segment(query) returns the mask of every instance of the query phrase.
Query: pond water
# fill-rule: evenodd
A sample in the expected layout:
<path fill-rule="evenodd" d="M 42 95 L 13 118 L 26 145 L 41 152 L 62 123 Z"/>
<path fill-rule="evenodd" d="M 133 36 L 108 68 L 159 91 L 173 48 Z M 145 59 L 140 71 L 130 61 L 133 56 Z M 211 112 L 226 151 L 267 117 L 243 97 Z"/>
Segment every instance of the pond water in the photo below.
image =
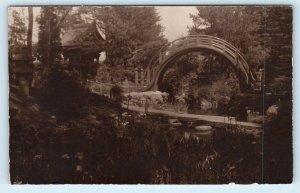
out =
<path fill-rule="evenodd" d="M 164 176 L 164 180 L 157 181 L 155 178 L 150 181 L 153 183 L 208 183 L 227 183 L 231 182 L 240 183 L 252 183 L 259 182 L 261 178 L 261 144 L 258 139 L 251 135 L 235 131 L 228 128 L 215 128 L 210 126 L 207 122 L 199 121 L 173 121 L 177 124 L 170 124 L 169 118 L 164 117 L 156 118 L 156 126 L 163 130 L 161 135 L 165 135 L 166 142 L 168 147 L 165 154 L 168 154 L 167 159 L 163 161 L 163 165 L 153 171 L 157 178 Z M 179 126 L 178 122 L 182 123 Z M 161 175 L 156 174 L 161 172 Z"/>
<path fill-rule="evenodd" d="M 55 130 L 51 127 L 33 130 L 38 134 L 21 133 L 25 131 L 20 125 L 12 127 L 17 135 L 9 135 L 15 139 L 24 139 L 18 136 L 27 136 L 25 140 L 30 139 L 31 143 L 25 146 L 26 149 L 30 149 L 32 157 L 28 156 L 25 150 L 23 155 L 18 152 L 11 152 L 11 162 L 15 169 L 11 174 L 16 182 L 22 180 L 22 183 L 53 183 L 126 184 L 221 184 L 233 182 L 238 183 L 259 183 L 261 179 L 261 162 L 262 158 L 260 142 L 251 135 L 237 132 L 224 128 L 210 128 L 208 123 L 199 121 L 185 120 L 178 121 L 174 118 L 150 115 L 142 115 L 130 113 L 112 117 L 108 116 L 97 121 L 93 115 L 90 119 L 82 119 L 60 125 L 59 128 L 70 128 Z M 15 149 L 23 149 L 24 142 L 15 145 Z"/>

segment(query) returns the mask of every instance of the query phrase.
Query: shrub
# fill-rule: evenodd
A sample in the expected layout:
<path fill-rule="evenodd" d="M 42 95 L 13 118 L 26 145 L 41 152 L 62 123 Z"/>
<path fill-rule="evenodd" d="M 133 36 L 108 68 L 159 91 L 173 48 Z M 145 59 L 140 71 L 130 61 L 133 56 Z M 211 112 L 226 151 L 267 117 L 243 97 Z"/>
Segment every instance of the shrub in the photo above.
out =
<path fill-rule="evenodd" d="M 60 118 L 75 118 L 82 115 L 86 113 L 84 108 L 87 104 L 87 100 L 86 102 L 88 92 L 86 88 L 82 85 L 81 85 L 79 81 L 78 76 L 75 71 L 70 71 L 64 70 L 60 68 L 56 68 L 51 70 L 50 74 L 48 76 L 43 87 L 38 94 L 38 97 L 42 107 L 46 110 L 52 113 Z"/>

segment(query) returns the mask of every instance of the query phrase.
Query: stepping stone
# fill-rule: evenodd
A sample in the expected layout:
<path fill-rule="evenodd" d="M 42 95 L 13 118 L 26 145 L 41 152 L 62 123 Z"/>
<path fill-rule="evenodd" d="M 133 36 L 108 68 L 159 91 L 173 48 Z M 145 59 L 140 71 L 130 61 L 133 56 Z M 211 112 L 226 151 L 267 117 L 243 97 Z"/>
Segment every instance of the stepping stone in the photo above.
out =
<path fill-rule="evenodd" d="M 183 124 L 177 119 L 168 119 L 168 122 L 173 126 L 180 126 Z"/>
<path fill-rule="evenodd" d="M 207 132 L 208 131 L 212 131 L 212 127 L 208 125 L 198 125 L 200 126 L 196 126 L 195 129 L 198 131 Z"/>

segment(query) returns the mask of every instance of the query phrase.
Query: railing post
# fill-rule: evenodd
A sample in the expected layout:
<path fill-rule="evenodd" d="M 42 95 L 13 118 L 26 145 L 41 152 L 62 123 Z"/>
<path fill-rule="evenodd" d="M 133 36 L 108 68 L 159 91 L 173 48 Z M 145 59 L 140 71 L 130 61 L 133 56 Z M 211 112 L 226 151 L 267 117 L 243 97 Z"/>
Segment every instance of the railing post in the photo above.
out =
<path fill-rule="evenodd" d="M 147 75 L 146 73 L 147 81 L 146 79 L 148 85 L 150 82 L 150 69 L 148 67 L 147 71 Z"/>
<path fill-rule="evenodd" d="M 261 69 L 259 71 L 254 73 L 256 81 L 256 85 L 253 85 L 256 87 L 253 89 L 260 91 L 261 91 L 264 85 L 263 84 L 263 80 L 262 82 L 263 78 L 263 71 L 265 70 Z"/>
<path fill-rule="evenodd" d="M 135 88 L 137 91 L 138 87 L 138 69 L 136 66 L 135 71 Z"/>
<path fill-rule="evenodd" d="M 141 70 L 141 75 L 140 80 L 140 84 L 143 88 L 145 78 L 144 77 L 144 71 L 142 67 Z"/>

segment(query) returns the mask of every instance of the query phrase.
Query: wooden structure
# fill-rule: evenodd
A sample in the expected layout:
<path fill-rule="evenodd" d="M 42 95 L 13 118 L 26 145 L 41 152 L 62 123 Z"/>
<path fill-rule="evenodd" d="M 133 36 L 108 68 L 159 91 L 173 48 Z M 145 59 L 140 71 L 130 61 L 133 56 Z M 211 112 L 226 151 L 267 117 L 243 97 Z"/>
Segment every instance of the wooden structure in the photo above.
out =
<path fill-rule="evenodd" d="M 154 90 L 158 90 L 160 84 L 161 84 L 164 74 L 170 65 L 172 65 L 177 58 L 181 56 L 190 52 L 208 50 L 217 54 L 224 56 L 230 63 L 236 71 L 239 79 L 240 86 L 241 92 L 257 92 L 261 91 L 261 81 L 257 80 L 253 73 L 248 64 L 245 60 L 241 52 L 235 47 L 231 44 L 224 40 L 216 37 L 205 35 L 192 35 L 180 38 L 172 42 L 167 45 L 162 47 L 157 56 L 153 58 L 153 59 L 145 70 L 144 76 L 148 83 L 143 85 L 141 91 Z"/>
<path fill-rule="evenodd" d="M 62 36 L 61 41 L 63 49 L 63 54 L 65 61 L 68 61 L 68 63 L 77 65 L 79 64 L 81 65 L 89 63 L 98 62 L 100 54 L 104 49 L 105 34 L 98 28 L 96 22 L 87 24 L 85 23 L 75 24 L 69 29 L 64 32 Z"/>

